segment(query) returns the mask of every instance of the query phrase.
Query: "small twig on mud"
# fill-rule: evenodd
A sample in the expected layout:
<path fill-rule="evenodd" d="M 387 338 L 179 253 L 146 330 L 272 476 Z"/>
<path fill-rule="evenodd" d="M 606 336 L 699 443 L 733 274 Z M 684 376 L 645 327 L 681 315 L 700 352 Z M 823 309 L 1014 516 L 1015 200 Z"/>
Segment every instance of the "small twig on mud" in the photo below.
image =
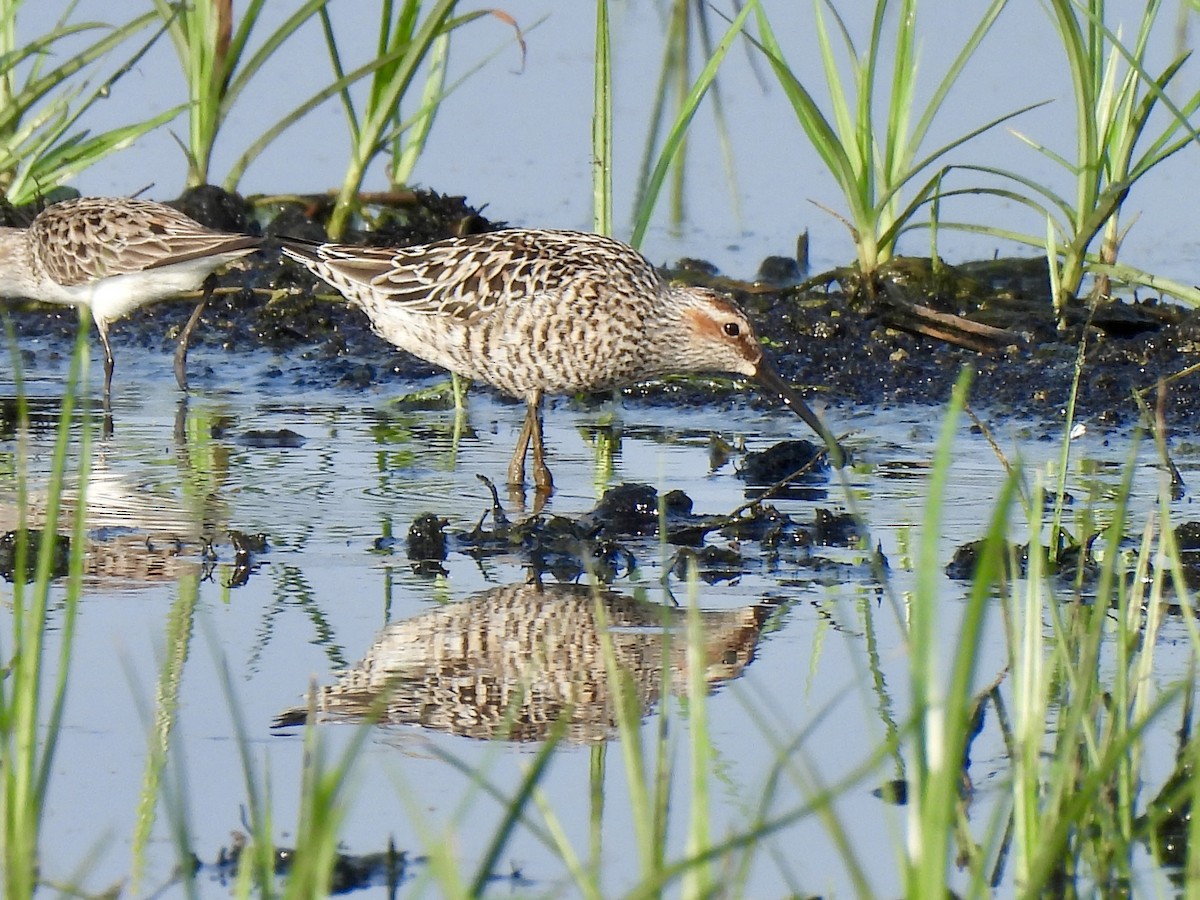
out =
<path fill-rule="evenodd" d="M 964 410 L 973 423 L 980 431 L 1010 477 L 1013 473 L 1012 467 L 995 439 L 991 430 L 974 412 L 969 404 L 964 404 Z"/>
<path fill-rule="evenodd" d="M 1165 382 L 1160 378 L 1158 382 L 1154 421 L 1154 436 L 1159 453 L 1170 474 L 1172 491 L 1175 500 L 1183 495 L 1185 486 L 1181 474 L 1169 454 L 1166 440 L 1167 428 L 1165 420 L 1165 408 L 1167 393 Z"/>
<path fill-rule="evenodd" d="M 791 483 L 811 471 L 827 454 L 827 448 L 819 448 L 817 453 L 802 467 L 771 485 L 758 496 L 736 508 L 727 515 L 728 519 L 733 520 L 737 519 L 741 513 L 759 506 L 766 500 L 778 493 Z"/>

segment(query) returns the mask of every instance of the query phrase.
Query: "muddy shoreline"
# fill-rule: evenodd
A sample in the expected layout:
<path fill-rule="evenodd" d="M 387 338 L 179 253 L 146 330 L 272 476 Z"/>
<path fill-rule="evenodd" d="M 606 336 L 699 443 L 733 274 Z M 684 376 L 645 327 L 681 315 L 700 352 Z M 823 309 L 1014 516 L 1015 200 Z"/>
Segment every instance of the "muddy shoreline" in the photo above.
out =
<path fill-rule="evenodd" d="M 1133 392 L 1144 391 L 1152 405 L 1157 381 L 1175 376 L 1200 359 L 1200 315 L 1178 304 L 1153 298 L 1128 297 L 1102 303 L 1094 312 L 1081 302 L 1069 309 L 1066 328 L 1058 330 L 1047 294 L 1044 260 L 1009 259 L 931 268 L 928 260 L 900 259 L 885 274 L 886 291 L 859 291 L 853 270 L 826 273 L 794 287 L 731 280 L 695 261 L 667 262 L 671 275 L 726 290 L 748 309 L 784 377 L 805 390 L 811 403 L 829 408 L 848 406 L 943 405 L 964 365 L 976 370 L 972 404 L 995 422 L 1010 417 L 1030 418 L 1050 436 L 1064 416 L 1081 340 L 1087 340 L 1076 416 L 1116 427 L 1133 425 L 1141 414 Z M 373 333 L 364 314 L 348 306 L 298 266 L 281 259 L 270 247 L 225 274 L 193 337 L 193 344 L 235 355 L 263 348 L 284 358 L 273 376 L 282 394 L 291 386 L 330 386 L 360 390 L 439 375 L 440 370 L 399 351 Z M 398 246 L 502 227 L 459 198 L 426 191 L 377 198 L 375 230 L 349 236 L 346 241 Z M 211 227 L 256 230 L 259 218 L 268 221 L 264 234 L 319 238 L 327 208 L 323 197 L 258 199 L 257 206 L 213 189 L 199 189 L 175 203 Z M 193 305 L 185 297 L 136 312 L 112 327 L 119 381 L 121 347 L 138 346 L 164 353 L 163 377 L 169 377 L 169 355 Z M 628 387 L 624 395 L 644 402 L 688 406 L 771 402 L 725 378 L 674 378 Z M 39 354 L 68 353 L 77 320 L 73 310 L 28 303 L 7 304 L 21 341 L 26 364 L 36 363 Z M 1010 332 L 1014 340 L 989 340 L 982 352 L 924 333 L 908 307 L 912 305 Z M 1190 431 L 1200 425 L 1200 377 L 1187 376 L 1168 383 L 1164 409 L 1168 428 Z M 9 210 L 7 221 L 20 224 L 27 213 Z"/>

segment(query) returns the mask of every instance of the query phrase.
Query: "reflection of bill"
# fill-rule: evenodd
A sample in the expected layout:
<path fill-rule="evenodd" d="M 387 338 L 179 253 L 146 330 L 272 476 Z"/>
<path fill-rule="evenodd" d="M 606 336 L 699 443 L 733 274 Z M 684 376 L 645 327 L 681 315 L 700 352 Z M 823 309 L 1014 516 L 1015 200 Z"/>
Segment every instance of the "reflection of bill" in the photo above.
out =
<path fill-rule="evenodd" d="M 410 724 L 469 737 L 531 741 L 545 738 L 556 721 L 566 719 L 566 740 L 588 742 L 609 738 L 615 729 L 614 696 L 606 671 L 596 599 L 603 611 L 617 664 L 628 677 L 644 714 L 661 697 L 665 660 L 671 691 L 686 689 L 686 612 L 579 585 L 542 585 L 518 584 L 494 589 L 384 628 L 361 662 L 341 675 L 335 683 L 319 689 L 314 706 L 321 721 L 361 721 L 373 717 L 382 724 Z M 710 687 L 738 676 L 751 660 L 770 606 L 701 612 L 706 665 L 705 678 Z M 300 726 L 307 718 L 308 704 L 281 713 L 274 727 Z"/>

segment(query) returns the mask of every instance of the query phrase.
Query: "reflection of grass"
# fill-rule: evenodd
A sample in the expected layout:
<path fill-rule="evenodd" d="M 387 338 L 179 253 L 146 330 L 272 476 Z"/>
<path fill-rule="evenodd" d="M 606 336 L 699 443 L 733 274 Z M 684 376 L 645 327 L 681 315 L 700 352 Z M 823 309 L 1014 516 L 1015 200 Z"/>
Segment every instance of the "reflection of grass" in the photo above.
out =
<path fill-rule="evenodd" d="M 17 474 L 21 537 L 17 541 L 11 637 L 0 646 L 8 645 L 4 679 L 0 683 L 0 856 L 3 866 L 4 896 L 16 900 L 31 897 L 45 874 L 40 871 L 39 848 L 42 820 L 61 729 L 84 559 L 87 472 L 90 464 L 90 430 L 86 420 L 77 437 L 73 429 L 76 403 L 82 390 L 87 360 L 88 323 L 82 317 L 61 404 L 61 416 L 51 465 L 42 541 L 37 548 L 28 547 L 26 511 L 27 434 L 20 434 Z M 54 626 L 59 640 L 58 659 L 46 658 L 46 642 L 51 623 L 51 571 L 63 492 L 73 440 L 79 488 L 71 531 L 71 552 L 68 578 Z M 19 419 L 27 425 L 28 415 L 20 374 L 19 353 L 11 353 L 18 392 Z M 34 553 L 33 580 L 27 585 L 23 576 L 30 553 Z"/>
<path fill-rule="evenodd" d="M 138 895 L 160 795 L 165 798 L 165 806 L 171 814 L 169 825 L 181 859 L 195 852 L 188 844 L 183 785 L 168 775 L 164 780 L 172 749 L 180 746 L 174 739 L 178 715 L 180 691 L 185 667 L 190 655 L 195 613 L 199 595 L 199 584 L 195 575 L 187 575 L 179 581 L 179 595 L 167 618 L 163 658 L 154 697 L 154 709 L 142 711 L 148 739 L 148 748 L 132 844 L 131 894 Z M 129 683 L 137 684 L 132 676 Z"/>

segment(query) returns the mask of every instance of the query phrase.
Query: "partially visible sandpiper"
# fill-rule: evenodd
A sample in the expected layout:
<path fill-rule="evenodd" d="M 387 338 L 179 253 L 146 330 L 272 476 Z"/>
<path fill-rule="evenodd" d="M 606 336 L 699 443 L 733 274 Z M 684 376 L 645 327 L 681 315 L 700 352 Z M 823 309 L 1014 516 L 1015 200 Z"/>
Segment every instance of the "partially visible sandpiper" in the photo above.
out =
<path fill-rule="evenodd" d="M 526 400 L 528 412 L 507 474 L 511 485 L 524 483 L 526 453 L 532 440 L 535 484 L 541 493 L 552 489 L 552 478 L 544 459 L 541 417 L 542 395 L 601 391 L 676 372 L 725 372 L 752 377 L 792 408 L 824 440 L 835 465 L 842 465 L 842 450 L 826 427 L 770 366 L 748 317 L 731 301 L 706 288 L 671 285 L 635 249 L 605 236 L 571 231 L 512 229 L 397 249 L 285 241 L 283 250 L 365 310 L 380 336 L 418 357 Z"/>
<path fill-rule="evenodd" d="M 250 235 L 215 231 L 203 226 L 167 205 L 144 200 L 117 198 L 83 198 L 58 202 L 39 212 L 27 229 L 0 227 L 0 296 L 28 298 L 46 302 L 89 307 L 97 327 L 105 356 L 104 407 L 109 411 L 113 357 L 108 335 L 110 324 L 137 308 L 206 285 L 205 295 L 180 338 L 175 361 L 176 379 L 186 390 L 186 358 L 189 335 L 213 286 L 206 280 L 216 269 L 257 249 L 262 239 Z"/>

